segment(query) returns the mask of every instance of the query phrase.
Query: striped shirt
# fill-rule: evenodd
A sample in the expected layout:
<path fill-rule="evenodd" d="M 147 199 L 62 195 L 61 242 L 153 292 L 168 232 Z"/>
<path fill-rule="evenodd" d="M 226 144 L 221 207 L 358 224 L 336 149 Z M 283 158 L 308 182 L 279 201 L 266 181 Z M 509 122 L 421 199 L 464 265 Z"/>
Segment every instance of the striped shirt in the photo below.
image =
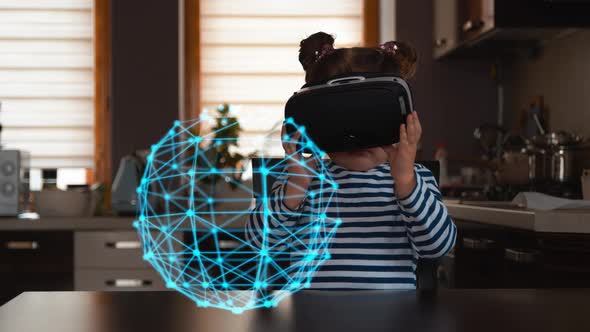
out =
<path fill-rule="evenodd" d="M 324 167 L 338 185 L 325 212 L 328 217 L 339 218 L 341 222 L 329 244 L 330 259 L 326 260 L 314 273 L 310 288 L 315 289 L 412 289 L 416 287 L 416 263 L 418 258 L 434 258 L 444 256 L 455 244 L 456 228 L 444 205 L 435 179 L 430 171 L 420 164 L 415 164 L 415 174 L 417 185 L 407 197 L 399 198 L 395 195 L 394 180 L 391 175 L 389 163 L 384 163 L 366 171 L 350 171 L 329 160 L 325 160 Z M 306 195 L 298 210 L 292 210 L 283 203 L 284 192 L 287 176 L 281 176 L 274 184 L 269 196 L 266 214 L 272 216 L 267 222 L 267 241 L 275 243 L 287 234 L 282 227 L 298 228 L 309 222 L 309 216 L 325 206 L 325 197 Z M 246 226 L 247 237 L 255 244 L 260 246 L 263 232 L 264 207 L 260 203 L 253 212 Z M 317 178 L 313 178 L 307 193 L 318 191 L 320 184 Z M 295 257 L 292 264 L 299 264 Z"/>

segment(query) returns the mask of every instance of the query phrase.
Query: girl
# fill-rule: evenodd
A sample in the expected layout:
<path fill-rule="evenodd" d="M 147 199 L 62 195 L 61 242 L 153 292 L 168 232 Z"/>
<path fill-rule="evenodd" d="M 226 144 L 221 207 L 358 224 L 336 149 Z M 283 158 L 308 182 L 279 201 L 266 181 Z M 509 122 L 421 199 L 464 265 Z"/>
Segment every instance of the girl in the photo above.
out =
<path fill-rule="evenodd" d="M 421 136 L 422 129 L 417 113 L 411 113 L 407 118 L 407 124 L 400 127 L 400 142 L 397 144 L 354 151 L 330 153 L 325 166 L 338 186 L 333 203 L 327 210 L 328 216 L 338 214 L 341 223 L 331 241 L 330 257 L 315 273 L 309 288 L 322 289 L 411 289 L 416 287 L 416 262 L 419 257 L 434 258 L 443 256 L 453 247 L 456 235 L 456 228 L 444 205 L 435 180 L 431 172 L 423 166 L 415 163 L 418 142 Z M 305 71 L 306 83 L 322 82 L 335 75 L 356 72 L 370 72 L 395 73 L 405 79 L 411 78 L 415 71 L 417 54 L 409 45 L 399 42 L 388 42 L 377 48 L 333 48 L 334 37 L 319 31 L 300 42 L 299 60 Z M 299 163 L 303 158 L 295 145 L 302 133 L 296 133 L 288 140 L 282 140 L 285 153 L 293 156 L 284 175 L 275 182 L 267 203 L 271 217 L 267 219 L 271 234 L 269 242 L 276 241 L 281 235 L 281 227 L 298 227 L 309 221 L 309 212 L 321 205 L 321 198 L 305 194 L 317 187 L 317 180 L 310 175 L 314 170 L 313 165 Z M 264 209 L 263 205 L 258 205 L 246 226 L 247 235 L 254 244 L 261 245 Z M 339 209 L 331 208 L 337 204 Z"/>

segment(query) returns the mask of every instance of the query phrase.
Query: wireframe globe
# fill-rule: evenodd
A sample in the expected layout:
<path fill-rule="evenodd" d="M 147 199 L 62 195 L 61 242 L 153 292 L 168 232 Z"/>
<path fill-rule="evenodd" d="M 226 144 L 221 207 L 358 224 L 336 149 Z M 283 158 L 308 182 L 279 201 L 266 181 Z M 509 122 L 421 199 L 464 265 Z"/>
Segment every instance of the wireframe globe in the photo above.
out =
<path fill-rule="evenodd" d="M 293 212 L 287 220 L 274 209 L 270 201 L 273 181 L 286 181 L 288 170 L 285 166 L 289 163 L 299 162 L 295 156 L 287 155 L 282 159 L 272 159 L 269 155 L 281 150 L 281 139 L 292 140 L 288 133 L 282 138 L 279 128 L 261 137 L 232 137 L 232 126 L 240 126 L 230 117 L 213 118 L 203 114 L 199 119 L 176 123 L 160 141 L 153 145 L 147 159 L 145 172 L 137 189 L 139 204 L 137 219 L 134 224 L 141 238 L 143 246 L 143 258 L 157 270 L 168 288 L 178 291 L 203 307 L 213 307 L 240 313 L 250 309 L 275 306 L 285 297 L 309 286 L 315 272 L 329 256 L 329 244 L 340 222 L 336 215 L 326 214 L 338 187 L 323 163 L 324 154 L 305 133 L 305 128 L 298 126 L 290 118 L 285 121 L 302 132 L 298 148 L 312 153 L 303 165 L 317 165 L 308 176 L 314 179 L 313 186 L 299 197 L 303 200 L 315 197 L 322 200 L 321 207 L 306 213 Z M 253 167 L 220 167 L 228 157 L 228 152 L 246 149 L 254 148 L 258 157 Z M 246 229 L 246 224 L 256 213 L 262 226 Z M 216 123 L 218 127 L 206 134 L 198 130 L 202 125 Z M 253 174 L 255 185 L 246 178 Z"/>

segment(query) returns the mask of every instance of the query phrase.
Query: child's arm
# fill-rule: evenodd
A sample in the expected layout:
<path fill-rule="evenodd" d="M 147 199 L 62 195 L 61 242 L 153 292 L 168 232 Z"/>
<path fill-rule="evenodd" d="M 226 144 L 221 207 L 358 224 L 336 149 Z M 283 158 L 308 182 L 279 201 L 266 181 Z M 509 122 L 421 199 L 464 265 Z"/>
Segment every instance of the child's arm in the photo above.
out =
<path fill-rule="evenodd" d="M 406 225 L 408 231 L 408 235 L 412 245 L 419 257 L 432 258 L 444 256 L 454 245 L 456 237 L 456 227 L 453 222 L 451 217 L 442 201 L 442 196 L 439 190 L 435 179 L 430 170 L 416 163 L 415 170 L 416 186 L 406 197 L 398 197 L 398 204 L 402 212 L 402 217 Z"/>
<path fill-rule="evenodd" d="M 401 124 L 400 129 L 400 143 L 393 146 L 384 146 L 391 166 L 391 174 L 395 182 L 394 190 L 402 213 L 402 217 L 406 224 L 409 238 L 414 249 L 420 257 L 434 258 L 443 256 L 453 247 L 456 236 L 456 228 L 443 203 L 442 198 L 435 179 L 430 171 L 423 166 L 415 164 L 417 146 L 421 136 L 422 129 L 417 113 L 413 112 L 406 117 L 407 125 Z"/>
<path fill-rule="evenodd" d="M 283 145 L 287 158 L 287 165 L 275 182 L 268 197 L 260 199 L 254 210 L 250 212 L 250 217 L 246 225 L 246 235 L 255 245 L 262 247 L 262 240 L 266 230 L 268 242 L 275 245 L 288 234 L 295 225 L 301 214 L 304 198 L 311 181 L 311 175 L 315 166 L 311 161 L 307 161 L 303 158 L 301 149 L 298 144 L 302 132 L 296 132 L 291 138 L 287 134 L 286 128 L 284 126 L 280 137 L 283 137 Z"/>
<path fill-rule="evenodd" d="M 297 199 L 297 197 L 290 197 L 288 191 L 288 187 L 293 186 L 289 184 L 289 179 L 287 175 L 281 175 L 276 180 L 266 200 L 263 198 L 258 201 L 256 206 L 249 214 L 249 219 L 246 224 L 246 237 L 258 247 L 263 247 L 262 241 L 265 230 L 267 233 L 267 238 L 269 242 L 264 246 L 274 245 L 288 234 L 295 225 L 300 215 L 301 210 L 301 206 L 293 207 L 286 204 L 287 201 Z"/>

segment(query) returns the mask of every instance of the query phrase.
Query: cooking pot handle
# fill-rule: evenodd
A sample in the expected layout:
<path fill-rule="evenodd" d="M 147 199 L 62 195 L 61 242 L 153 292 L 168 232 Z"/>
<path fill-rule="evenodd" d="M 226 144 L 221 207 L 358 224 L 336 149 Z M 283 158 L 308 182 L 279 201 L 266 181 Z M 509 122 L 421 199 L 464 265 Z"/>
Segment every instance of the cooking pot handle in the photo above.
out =
<path fill-rule="evenodd" d="M 361 76 L 348 76 L 350 77 L 345 77 L 334 79 L 331 80 L 326 83 L 329 85 L 333 85 L 342 84 L 365 80 L 365 77 Z"/>

